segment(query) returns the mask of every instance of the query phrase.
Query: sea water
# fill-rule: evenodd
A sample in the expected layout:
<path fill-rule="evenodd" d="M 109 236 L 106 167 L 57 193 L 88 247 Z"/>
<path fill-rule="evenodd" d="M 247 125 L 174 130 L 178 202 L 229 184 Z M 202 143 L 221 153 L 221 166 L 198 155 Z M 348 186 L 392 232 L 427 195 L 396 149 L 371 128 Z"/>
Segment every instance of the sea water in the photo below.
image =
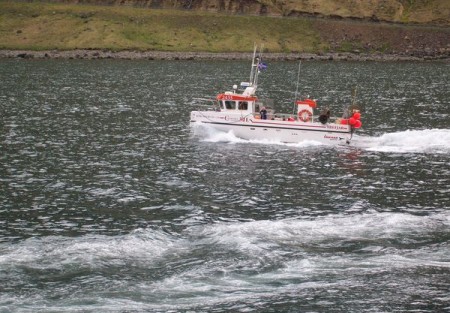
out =
<path fill-rule="evenodd" d="M 302 62 L 297 97 L 309 96 L 338 116 L 353 100 L 352 91 L 356 88 L 356 102 L 361 106 L 363 127 L 357 132 L 351 147 L 333 147 L 314 142 L 293 144 L 265 141 L 247 141 L 207 128 L 189 128 L 189 111 L 205 108 L 194 99 L 214 96 L 249 77 L 250 62 L 234 61 L 26 60 L 0 60 L 0 312 L 445 312 L 450 310 L 450 166 L 449 65 L 445 63 Z M 299 65 L 293 62 L 268 62 L 268 69 L 260 74 L 259 96 L 274 99 L 277 111 L 292 112 Z"/>

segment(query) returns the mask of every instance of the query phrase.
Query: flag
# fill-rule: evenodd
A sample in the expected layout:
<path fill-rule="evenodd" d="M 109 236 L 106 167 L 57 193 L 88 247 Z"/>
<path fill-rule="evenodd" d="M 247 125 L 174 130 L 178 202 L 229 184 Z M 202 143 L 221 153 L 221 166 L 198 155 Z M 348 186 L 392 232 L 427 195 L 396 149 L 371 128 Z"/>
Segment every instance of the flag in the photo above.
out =
<path fill-rule="evenodd" d="M 267 68 L 267 64 L 266 64 L 262 62 L 261 61 L 258 65 L 258 70 L 266 70 Z"/>

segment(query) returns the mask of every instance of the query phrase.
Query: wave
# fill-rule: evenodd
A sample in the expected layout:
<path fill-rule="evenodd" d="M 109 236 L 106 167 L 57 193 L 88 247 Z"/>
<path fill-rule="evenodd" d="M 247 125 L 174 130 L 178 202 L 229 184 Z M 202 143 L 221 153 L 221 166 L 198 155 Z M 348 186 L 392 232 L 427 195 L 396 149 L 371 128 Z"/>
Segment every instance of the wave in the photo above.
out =
<path fill-rule="evenodd" d="M 450 216 L 447 212 L 423 217 L 401 213 L 368 213 L 366 214 L 348 216 L 342 215 L 333 215 L 310 219 L 292 219 L 252 221 L 243 222 L 235 221 L 222 221 L 210 224 L 187 227 L 182 233 L 170 233 L 161 228 L 139 229 L 129 234 L 120 236 L 90 235 L 75 238 L 55 236 L 28 239 L 16 244 L 0 244 L 0 265 L 25 263 L 36 268 L 57 268 L 70 262 L 83 263 L 91 267 L 101 267 L 106 260 L 119 262 L 130 260 L 147 263 L 163 257 L 168 253 L 185 253 L 191 249 L 195 250 L 202 246 L 216 251 L 225 248 L 241 253 L 249 253 L 248 257 L 259 251 L 264 254 L 271 254 L 271 251 L 284 250 L 283 245 L 290 245 L 299 247 L 314 246 L 323 244 L 327 247 L 331 244 L 338 248 L 341 240 L 358 242 L 363 241 L 372 242 L 398 240 L 398 244 L 408 241 L 423 240 L 432 233 L 448 232 L 450 228 Z"/>
<path fill-rule="evenodd" d="M 399 132 L 384 134 L 378 137 L 371 137 L 357 136 L 354 140 L 355 146 L 371 151 L 401 153 L 450 153 L 450 129 L 427 129 L 425 130 L 410 130 Z"/>
<path fill-rule="evenodd" d="M 448 212 L 427 216 L 417 216 L 400 213 L 368 213 L 353 216 L 334 215 L 311 219 L 294 219 L 251 221 L 222 221 L 210 224 L 189 227 L 179 233 L 170 233 L 161 228 L 139 229 L 129 234 L 117 236 L 88 235 L 76 238 L 54 236 L 42 238 L 31 238 L 12 245 L 0 245 L 0 274 L 9 287 L 31 286 L 40 281 L 52 281 L 43 290 L 36 288 L 31 297 L 17 297 L 8 293 L 0 297 L 0 302 L 12 308 L 34 306 L 38 303 L 47 309 L 52 308 L 58 311 L 70 311 L 74 307 L 86 309 L 104 309 L 108 311 L 113 307 L 119 312 L 125 309 L 147 310 L 194 309 L 201 303 L 202 307 L 211 308 L 217 305 L 225 307 L 245 300 L 263 304 L 271 299 L 288 295 L 293 290 L 299 295 L 326 290 L 333 284 L 357 285 L 360 275 L 384 272 L 397 273 L 430 266 L 444 273 L 450 268 L 447 255 L 450 218 Z M 445 276 L 433 277 L 433 285 L 446 283 Z M 58 281 L 65 285 L 64 289 L 51 289 Z M 382 283 L 385 276 L 381 275 L 374 285 Z M 68 299 L 61 302 L 57 299 Z"/>

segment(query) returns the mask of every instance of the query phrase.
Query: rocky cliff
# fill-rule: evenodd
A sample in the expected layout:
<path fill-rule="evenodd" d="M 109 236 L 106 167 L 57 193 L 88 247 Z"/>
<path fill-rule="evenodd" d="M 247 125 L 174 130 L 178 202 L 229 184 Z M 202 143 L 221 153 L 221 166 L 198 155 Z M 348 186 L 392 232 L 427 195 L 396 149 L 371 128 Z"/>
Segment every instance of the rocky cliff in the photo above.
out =
<path fill-rule="evenodd" d="M 78 3 L 83 4 L 108 5 L 116 5 L 153 8 L 198 10 L 236 14 L 279 16 L 287 17 L 306 16 L 339 19 L 348 19 L 402 23 L 428 24 L 450 26 L 450 0 L 444 0 L 49 0 L 44 2 Z M 28 3 L 34 0 L 27 0 Z"/>

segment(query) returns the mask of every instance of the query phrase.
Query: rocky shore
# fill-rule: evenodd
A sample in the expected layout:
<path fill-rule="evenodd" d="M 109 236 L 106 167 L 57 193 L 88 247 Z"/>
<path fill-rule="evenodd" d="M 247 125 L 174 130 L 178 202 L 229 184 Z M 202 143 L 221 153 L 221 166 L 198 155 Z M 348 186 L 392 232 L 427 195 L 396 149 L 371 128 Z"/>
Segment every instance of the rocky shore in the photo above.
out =
<path fill-rule="evenodd" d="M 252 53 L 219 53 L 197 52 L 173 52 L 151 51 L 120 51 L 98 50 L 85 50 L 81 49 L 66 51 L 55 50 L 41 51 L 13 50 L 0 50 L 0 58 L 37 59 L 121 59 L 138 60 L 142 59 L 151 60 L 247 60 L 251 57 Z M 317 54 L 309 53 L 264 53 L 265 60 L 283 60 L 287 61 L 304 60 L 320 60 L 355 61 L 439 61 L 450 62 L 450 53 L 440 54 L 431 54 L 427 53 L 417 54 L 387 54 L 375 53 L 373 54 L 356 52 L 350 53 L 321 53 Z"/>

